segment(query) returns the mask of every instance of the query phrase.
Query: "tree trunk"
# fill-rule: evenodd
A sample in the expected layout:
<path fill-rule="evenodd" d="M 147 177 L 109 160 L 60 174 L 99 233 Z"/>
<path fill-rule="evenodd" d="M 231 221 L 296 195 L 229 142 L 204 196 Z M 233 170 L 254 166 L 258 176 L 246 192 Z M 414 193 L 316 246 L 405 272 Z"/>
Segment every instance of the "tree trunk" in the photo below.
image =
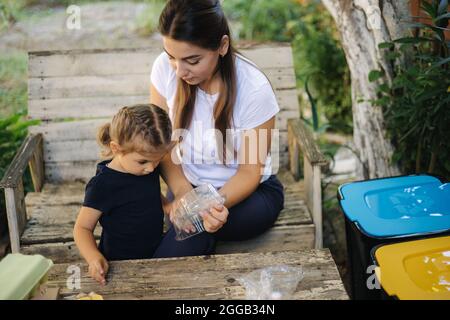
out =
<path fill-rule="evenodd" d="M 393 68 L 385 58 L 382 49 L 377 48 L 379 43 L 386 42 L 405 36 L 407 30 L 403 23 L 410 19 L 408 0 L 321 0 L 333 17 L 340 32 L 342 45 L 344 49 L 351 75 L 354 142 L 361 161 L 358 165 L 357 172 L 358 176 L 364 179 L 398 175 L 400 171 L 396 165 L 390 162 L 393 148 L 386 135 L 384 128 L 382 111 L 380 107 L 373 107 L 370 100 L 376 98 L 377 82 L 371 83 L 368 79 L 369 72 L 376 69 L 384 71 L 385 75 L 384 79 L 390 83 L 393 75 Z"/>

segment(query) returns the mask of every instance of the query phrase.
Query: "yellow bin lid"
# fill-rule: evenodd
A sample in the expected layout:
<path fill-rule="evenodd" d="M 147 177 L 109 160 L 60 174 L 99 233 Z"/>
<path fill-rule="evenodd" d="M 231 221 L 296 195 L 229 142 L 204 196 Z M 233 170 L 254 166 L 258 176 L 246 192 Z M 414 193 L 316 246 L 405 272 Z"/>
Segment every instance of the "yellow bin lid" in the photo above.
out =
<path fill-rule="evenodd" d="M 375 271 L 378 279 L 384 290 L 391 296 L 396 296 L 401 300 L 450 300 L 450 236 L 441 237 L 405 242 L 382 246 L 375 251 L 375 256 L 378 266 Z"/>

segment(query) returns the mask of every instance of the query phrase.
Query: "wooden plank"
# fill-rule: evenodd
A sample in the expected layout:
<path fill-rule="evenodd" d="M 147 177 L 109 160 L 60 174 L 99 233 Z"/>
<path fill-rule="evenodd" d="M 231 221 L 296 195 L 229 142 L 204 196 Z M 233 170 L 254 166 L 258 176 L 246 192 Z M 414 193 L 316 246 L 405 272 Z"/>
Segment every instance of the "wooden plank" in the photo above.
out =
<path fill-rule="evenodd" d="M 7 217 L 8 224 L 11 249 L 12 253 L 18 253 L 20 250 L 20 240 L 21 230 L 19 220 L 20 213 L 17 207 L 16 194 L 16 190 L 13 188 L 5 188 L 5 198 Z"/>
<path fill-rule="evenodd" d="M 67 195 L 75 193 L 84 193 L 85 183 L 84 183 L 80 181 L 76 181 L 74 182 L 70 182 L 61 184 L 57 184 L 47 183 L 45 184 L 41 193 L 36 193 L 37 194 L 50 194 L 48 195 L 57 194 L 62 194 Z M 28 204 L 28 195 L 33 194 L 35 193 L 27 193 L 27 206 Z"/>
<path fill-rule="evenodd" d="M 20 237 L 24 231 L 27 223 L 27 212 L 24 199 L 24 188 L 22 178 L 21 176 L 17 182 L 17 187 L 13 188 L 5 188 L 5 202 L 9 233 L 10 244 L 12 253 L 18 253 L 20 250 Z"/>
<path fill-rule="evenodd" d="M 321 172 L 321 167 L 317 165 L 313 167 L 314 180 L 313 178 L 314 192 L 314 205 L 312 213 L 313 220 L 315 225 L 316 232 L 315 237 L 315 249 L 319 249 L 323 248 L 323 226 L 322 207 Z"/>
<path fill-rule="evenodd" d="M 249 253 L 162 259 L 122 261 L 111 262 L 106 286 L 100 286 L 87 275 L 87 265 L 83 263 L 75 264 L 80 267 L 82 277 L 80 283 L 82 289 L 67 289 L 67 271 L 70 264 L 57 264 L 50 270 L 48 283 L 49 287 L 61 287 L 61 297 L 66 297 L 81 292 L 88 292 L 93 291 L 108 299 L 243 299 L 245 295 L 245 288 L 235 279 L 254 270 L 263 268 L 268 266 L 282 264 L 294 266 L 302 266 L 304 273 L 304 278 L 299 284 L 293 298 L 298 299 L 348 299 L 347 295 L 334 262 L 328 250 L 300 250 L 293 251 L 262 253 Z M 196 270 L 196 275 L 192 275 L 192 270 Z"/>
<path fill-rule="evenodd" d="M 81 207 L 81 203 L 79 204 L 61 205 L 55 204 L 57 205 L 31 206 L 27 206 L 30 217 L 29 225 L 43 225 L 74 224 Z M 54 197 L 55 202 L 58 201 L 58 197 Z"/>
<path fill-rule="evenodd" d="M 245 241 L 234 242 L 232 241 L 218 243 L 216 249 L 216 254 L 244 253 L 261 252 L 270 252 L 305 249 L 312 249 L 314 246 L 314 225 L 309 225 L 276 227 L 256 238 Z M 21 245 L 21 253 L 26 254 L 40 254 L 50 259 L 55 263 L 79 262 L 83 260 L 74 242 L 58 243 L 49 243 L 26 245 Z"/>
<path fill-rule="evenodd" d="M 35 192 L 40 192 L 44 183 L 45 176 L 44 169 L 43 146 L 43 139 L 39 139 L 38 145 L 36 147 L 29 161 L 29 166 L 33 184 Z"/>
<path fill-rule="evenodd" d="M 97 74 L 98 75 L 113 75 L 129 73 L 143 73 L 150 74 L 152 63 L 163 50 L 162 43 L 159 43 L 147 48 L 125 49 L 87 50 L 53 51 L 51 52 L 31 52 L 29 55 L 29 77 L 57 77 L 87 75 Z M 262 44 L 240 46 L 238 42 L 237 46 L 242 54 L 253 61 L 262 69 L 269 68 L 281 68 L 285 67 L 292 68 L 293 64 L 291 47 L 288 43 Z"/>
<path fill-rule="evenodd" d="M 131 96 L 144 95 L 149 92 L 149 87 L 150 81 L 148 75 L 124 74 L 119 75 L 103 76 L 94 75 L 90 76 L 51 78 L 28 78 L 28 99 L 33 100 L 60 98 L 94 97 L 113 96 L 124 96 L 129 95 Z"/>
<path fill-rule="evenodd" d="M 103 118 L 99 119 L 88 119 L 76 121 L 57 122 L 46 123 L 41 125 L 28 127 L 31 134 L 42 133 L 46 145 L 54 141 L 68 141 L 73 140 L 77 141 L 82 140 L 95 140 L 97 131 L 99 127 L 110 120 L 109 118 Z M 286 146 L 287 151 L 287 129 L 276 126 L 276 128 L 279 132 L 281 145 Z"/>
<path fill-rule="evenodd" d="M 292 139 L 296 139 L 300 147 L 302 152 L 308 160 L 312 165 L 318 165 L 325 166 L 328 162 L 321 152 L 317 144 L 314 139 L 312 134 L 308 128 L 306 128 L 301 119 L 289 119 L 288 122 L 288 126 L 290 126 L 290 132 L 292 132 Z"/>
<path fill-rule="evenodd" d="M 28 192 L 25 199 L 27 206 L 40 206 L 45 205 L 49 206 L 56 205 L 63 205 L 78 204 L 82 202 L 84 194 L 85 182 L 76 181 L 74 182 L 68 182 L 61 184 L 46 183 L 41 192 Z M 290 207 L 288 208 L 302 206 L 305 202 L 305 190 L 303 181 L 295 181 L 286 169 L 281 169 L 277 176 L 284 187 L 285 199 L 285 206 Z"/>
<path fill-rule="evenodd" d="M 15 205 L 16 211 L 17 209 L 18 219 L 18 223 L 20 234 L 23 233 L 23 229 L 24 230 L 27 223 L 28 218 L 28 214 L 25 202 L 25 194 L 23 181 L 22 177 L 19 181 L 18 187 L 14 189 Z"/>
<path fill-rule="evenodd" d="M 306 249 L 310 249 L 314 247 L 314 225 L 305 225 L 303 226 L 289 226 L 281 228 L 275 228 L 270 232 L 255 239 L 238 242 L 219 242 L 216 250 L 216 254 L 244 253 L 259 252 L 280 251 Z M 50 259 L 55 263 L 79 262 L 83 260 L 74 242 L 69 242 L 65 243 L 50 243 L 21 246 L 21 253 L 26 254 L 40 254 Z M 282 239 L 282 245 L 280 245 L 280 239 Z"/>
<path fill-rule="evenodd" d="M 275 226 L 263 234 L 255 238 L 243 241 L 236 241 L 218 242 L 216 252 L 218 254 L 241 253 L 286 251 L 289 250 L 310 249 L 314 248 L 314 240 L 315 228 L 313 224 L 307 225 L 297 225 Z"/>
<path fill-rule="evenodd" d="M 74 182 L 76 183 L 59 184 L 46 184 L 42 192 L 30 192 L 26 194 L 25 200 L 27 207 L 41 207 L 45 206 L 49 207 L 54 206 L 81 205 L 83 201 L 84 197 L 85 184 L 80 182 Z"/>
<path fill-rule="evenodd" d="M 54 98 L 49 100 L 28 100 L 28 114 L 31 119 L 41 119 L 45 120 L 52 119 L 77 118 L 90 117 L 88 118 L 105 117 L 111 118 L 121 107 L 126 106 L 143 103 L 149 103 L 149 93 L 144 95 L 134 96 L 115 96 L 93 97 L 58 98 Z"/>
<path fill-rule="evenodd" d="M 32 255 L 39 254 L 53 261 L 53 263 L 60 263 L 79 262 L 83 261 L 78 249 L 74 242 L 60 242 L 56 243 L 51 243 L 28 245 L 23 245 L 21 248 L 21 254 Z"/>
<path fill-rule="evenodd" d="M 320 165 L 311 165 L 305 155 L 304 157 L 304 171 L 305 187 L 306 204 L 308 208 L 312 215 L 314 223 L 316 226 L 316 248 L 319 249 L 322 247 L 323 241 L 322 227 L 323 223 L 322 218 L 322 205 L 321 174 Z"/>
<path fill-rule="evenodd" d="M 297 201 L 297 205 L 286 206 L 282 211 L 273 228 L 266 234 L 251 240 L 240 243 L 231 244 L 231 248 L 252 248 L 255 246 L 260 247 L 260 251 L 273 251 L 278 245 L 278 249 L 289 250 L 298 246 L 311 248 L 314 243 L 314 227 L 308 209 L 304 203 Z M 27 230 L 24 235 L 22 240 L 26 243 L 32 243 L 55 242 L 52 235 L 49 235 L 47 231 L 39 232 L 39 228 L 45 229 L 49 226 L 61 226 L 61 230 L 65 230 L 68 234 L 63 234 L 59 231 L 56 238 L 61 241 L 68 241 L 72 238 L 73 226 L 82 203 L 61 203 L 62 200 L 67 202 L 73 200 L 66 196 L 57 195 L 53 197 L 51 201 L 52 205 L 38 205 L 45 200 L 50 200 L 50 196 L 38 200 L 35 198 L 33 203 L 37 205 L 27 207 L 31 218 L 28 224 L 28 228 L 34 228 L 32 232 Z M 71 225 L 71 229 L 66 227 Z"/>
<path fill-rule="evenodd" d="M 5 201 L 6 213 L 8 225 L 9 233 L 9 237 L 11 248 L 12 253 L 18 253 L 20 250 L 20 237 L 24 231 L 27 223 L 27 212 L 24 199 L 24 189 L 22 177 L 20 177 L 17 182 L 17 187 L 13 188 L 5 188 Z"/>
<path fill-rule="evenodd" d="M 299 145 L 295 137 L 291 126 L 288 126 L 288 143 L 289 163 L 289 167 L 290 171 L 296 180 L 300 178 L 300 160 L 299 162 L 300 150 Z"/>
<path fill-rule="evenodd" d="M 38 132 L 42 134 L 46 143 L 49 143 L 54 141 L 85 140 L 95 140 L 97 131 L 100 126 L 111 120 L 110 118 L 103 118 L 101 119 L 90 119 L 75 121 L 71 121 L 52 123 L 45 123 L 41 125 L 33 126 L 29 127 L 29 131 L 32 133 L 38 133 Z"/>
<path fill-rule="evenodd" d="M 76 181 L 87 182 L 95 175 L 96 165 L 95 161 L 78 161 L 74 162 L 45 162 L 45 169 L 46 181 L 56 183 L 67 181 Z"/>
<path fill-rule="evenodd" d="M 44 158 L 45 162 L 66 162 L 71 161 L 75 162 L 82 161 L 96 161 L 100 160 L 100 148 L 96 140 L 70 140 L 68 141 L 46 141 L 44 145 Z"/>
<path fill-rule="evenodd" d="M 88 118 L 111 117 L 123 106 L 149 102 L 149 93 L 137 96 L 116 96 L 94 97 L 57 98 L 46 100 L 28 100 L 28 116 L 32 119 L 39 119 L 46 120 L 72 118 L 86 118 L 88 114 Z M 297 113 L 293 118 L 298 118 L 299 112 L 298 101 L 296 89 L 289 89 L 276 91 L 276 97 L 281 111 L 289 110 Z"/>
<path fill-rule="evenodd" d="M 114 51 L 99 53 L 77 53 L 77 52 L 65 54 L 37 55 L 29 54 L 29 77 L 58 77 L 88 75 L 96 74 L 102 76 L 114 75 L 127 73 L 136 74 L 145 73 L 150 74 L 153 62 L 163 50 L 161 45 L 160 47 L 142 49 L 138 51 L 126 51 L 118 52 Z"/>
<path fill-rule="evenodd" d="M 73 231 L 74 223 L 51 225 L 33 224 L 29 223 L 26 228 L 21 238 L 21 242 L 23 245 L 40 244 L 54 243 L 63 242 L 69 242 L 73 241 Z M 97 225 L 96 229 L 94 231 L 94 235 L 96 239 L 100 239 L 101 231 L 101 226 Z"/>
<path fill-rule="evenodd" d="M 31 218 L 36 218 L 42 223 L 46 224 L 55 222 L 60 223 L 74 221 L 74 219 L 69 217 L 75 217 L 84 199 L 84 191 L 85 185 L 80 182 L 75 184 L 71 184 L 53 185 L 43 192 L 38 193 L 34 192 L 28 193 L 26 197 L 27 212 Z M 308 224 L 312 223 L 310 214 L 304 200 L 299 198 L 299 195 L 285 197 L 285 207 L 281 212 L 275 224 L 280 226 L 289 225 L 295 225 Z M 78 186 L 76 190 L 74 186 Z M 61 215 L 66 216 L 61 218 Z"/>
<path fill-rule="evenodd" d="M 21 247 L 21 254 L 32 255 L 39 254 L 53 261 L 53 263 L 65 263 L 78 261 L 78 262 L 82 261 L 82 257 L 80 256 L 79 251 L 76 246 L 74 242 L 69 242 L 65 243 L 50 243 L 30 245 L 25 245 Z"/>
<path fill-rule="evenodd" d="M 150 83 L 150 79 L 149 74 L 132 74 L 127 73 L 123 74 L 102 76 L 96 74 L 83 76 L 69 77 L 33 78 L 28 78 L 28 100 L 44 100 L 68 98 L 89 97 L 120 96 L 141 96 L 149 93 Z M 295 88 L 295 77 L 291 74 L 286 74 L 287 72 L 277 73 L 273 76 L 269 72 L 268 77 L 275 91 Z"/>

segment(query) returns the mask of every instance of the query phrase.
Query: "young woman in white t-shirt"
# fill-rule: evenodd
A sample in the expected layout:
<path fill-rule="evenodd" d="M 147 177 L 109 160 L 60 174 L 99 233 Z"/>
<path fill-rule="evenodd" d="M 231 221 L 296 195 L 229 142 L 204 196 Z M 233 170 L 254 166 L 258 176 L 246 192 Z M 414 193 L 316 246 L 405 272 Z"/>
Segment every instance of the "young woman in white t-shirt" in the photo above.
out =
<path fill-rule="evenodd" d="M 159 30 L 163 37 L 164 50 L 154 62 L 151 73 L 150 102 L 163 108 L 169 113 L 174 129 L 178 129 L 179 143 L 170 161 L 165 161 L 166 171 L 172 184 L 179 186 L 173 203 L 176 207 L 177 192 L 209 182 L 227 198 L 224 205 L 229 211 L 217 209 L 207 214 L 205 227 L 209 231 L 182 241 L 176 241 L 174 231 L 171 227 L 156 252 L 155 257 L 200 255 L 213 253 L 216 240 L 245 240 L 263 233 L 273 225 L 283 207 L 284 196 L 283 187 L 272 172 L 270 149 L 271 134 L 279 108 L 272 87 L 266 76 L 250 61 L 242 56 L 233 48 L 228 25 L 219 0 L 169 0 L 160 15 Z M 244 143 L 243 134 L 249 137 L 249 143 Z"/>

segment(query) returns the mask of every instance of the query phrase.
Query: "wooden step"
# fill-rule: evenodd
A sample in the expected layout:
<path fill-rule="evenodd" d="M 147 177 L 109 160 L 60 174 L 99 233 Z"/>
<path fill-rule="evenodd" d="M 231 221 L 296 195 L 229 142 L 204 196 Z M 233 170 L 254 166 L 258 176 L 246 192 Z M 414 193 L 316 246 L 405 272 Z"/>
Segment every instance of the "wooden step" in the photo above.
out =
<path fill-rule="evenodd" d="M 46 184 L 40 193 L 32 192 L 27 194 L 25 201 L 29 220 L 26 228 L 21 238 L 23 252 L 29 254 L 42 254 L 57 262 L 68 262 L 77 261 L 81 259 L 73 242 L 73 227 L 84 197 L 85 184 L 81 182 L 71 182 L 62 184 Z M 234 253 L 280 251 L 289 250 L 314 248 L 314 225 L 303 197 L 303 181 L 295 182 L 288 172 L 283 171 L 278 175 L 285 188 L 285 202 L 284 207 L 273 227 L 265 233 L 255 238 L 246 241 L 226 242 L 218 242 L 217 249 L 217 254 Z M 98 225 L 94 234 L 98 240 L 101 233 L 101 226 Z"/>
<path fill-rule="evenodd" d="M 276 265 L 301 266 L 304 276 L 297 286 L 293 298 L 297 300 L 322 299 L 349 299 L 333 259 L 328 249 L 320 250 L 304 250 L 277 252 L 232 254 L 158 259 L 119 261 L 111 261 L 106 286 L 99 286 L 87 273 L 87 266 L 84 262 L 73 264 L 56 264 L 49 272 L 47 286 L 52 287 L 60 287 L 61 298 L 78 294 L 80 291 L 85 292 L 94 291 L 103 296 L 104 300 L 121 299 L 239 299 L 245 299 L 245 287 L 237 280 L 242 276 L 246 275 L 255 270 Z M 67 281 L 68 273 L 75 267 L 79 267 L 81 272 L 80 288 L 76 289 L 67 288 Z"/>

